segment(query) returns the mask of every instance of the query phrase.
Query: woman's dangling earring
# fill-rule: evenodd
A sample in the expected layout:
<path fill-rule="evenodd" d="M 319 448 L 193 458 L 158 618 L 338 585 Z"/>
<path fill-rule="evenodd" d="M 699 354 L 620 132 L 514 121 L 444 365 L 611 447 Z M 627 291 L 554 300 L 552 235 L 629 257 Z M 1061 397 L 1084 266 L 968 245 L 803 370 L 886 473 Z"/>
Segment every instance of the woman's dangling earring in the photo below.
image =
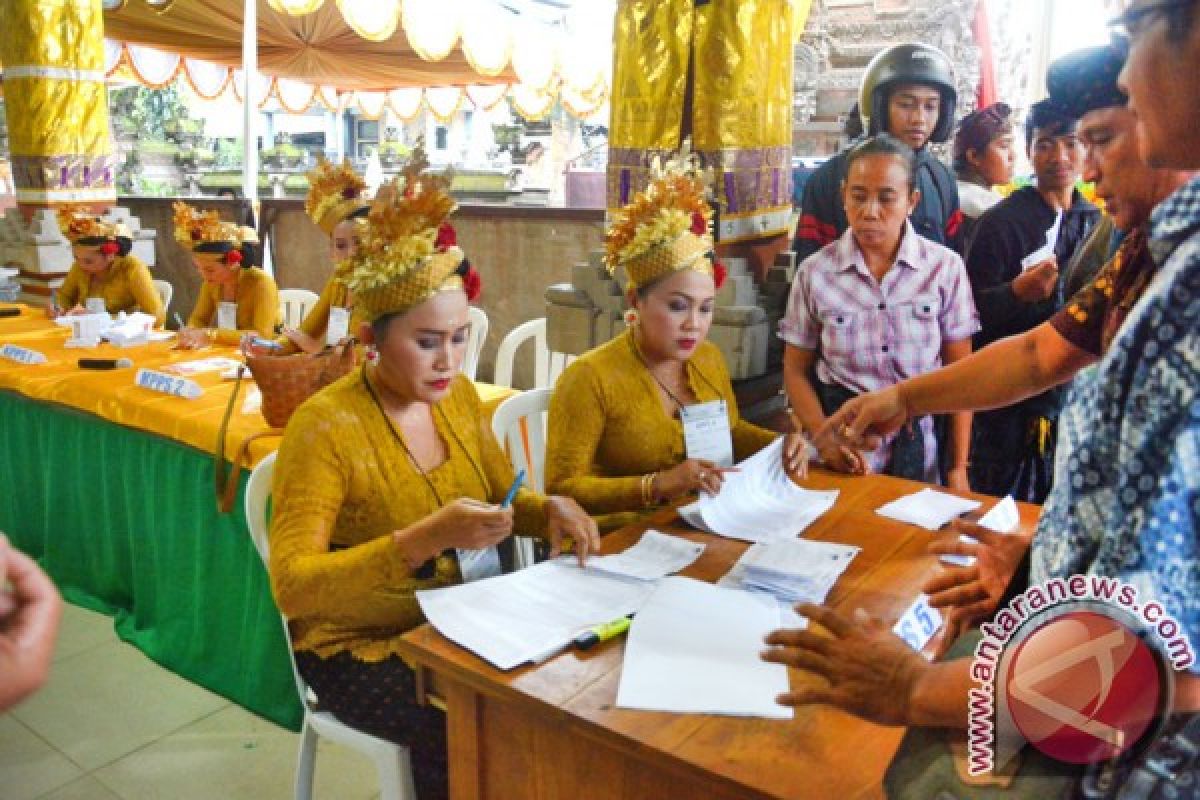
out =
<path fill-rule="evenodd" d="M 637 309 L 633 308 L 629 308 L 624 313 L 623 317 L 625 322 L 628 327 L 636 327 L 639 323 L 639 315 Z"/>

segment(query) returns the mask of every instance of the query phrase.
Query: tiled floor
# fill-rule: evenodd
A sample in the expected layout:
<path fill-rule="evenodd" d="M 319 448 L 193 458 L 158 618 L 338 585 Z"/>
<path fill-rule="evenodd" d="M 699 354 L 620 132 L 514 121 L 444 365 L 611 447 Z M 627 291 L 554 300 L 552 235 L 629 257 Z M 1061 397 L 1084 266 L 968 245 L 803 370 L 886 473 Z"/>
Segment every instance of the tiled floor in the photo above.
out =
<path fill-rule="evenodd" d="M 39 693 L 0 718 L 0 796 L 7 800 L 193 800 L 267 800 L 292 797 L 298 735 L 283 729 L 159 667 L 134 648 L 117 640 L 111 618 L 68 605 L 60 631 L 51 679 Z M 373 762 L 353 751 L 322 741 L 319 746 L 314 796 L 318 799 L 370 800 L 379 794 Z"/>

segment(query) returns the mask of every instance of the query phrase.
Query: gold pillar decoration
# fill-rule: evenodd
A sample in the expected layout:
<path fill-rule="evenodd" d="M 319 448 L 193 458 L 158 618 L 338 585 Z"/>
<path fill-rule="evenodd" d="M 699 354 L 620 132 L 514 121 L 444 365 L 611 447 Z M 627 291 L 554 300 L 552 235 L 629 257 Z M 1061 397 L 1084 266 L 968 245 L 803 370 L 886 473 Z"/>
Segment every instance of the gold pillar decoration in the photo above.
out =
<path fill-rule="evenodd" d="M 607 206 L 618 209 L 647 184 L 651 159 L 677 149 L 686 135 L 692 135 L 694 149 L 717 174 L 715 193 L 721 205 L 717 238 L 725 244 L 776 236 L 788 230 L 791 209 L 792 80 L 795 9 L 791 0 L 742 0 L 726 3 L 685 0 L 619 0 L 614 29 L 614 56 Z"/>
<path fill-rule="evenodd" d="M 104 67 L 102 0 L 5 0 L 0 6 L 0 63 L 4 63 L 4 93 L 14 180 L 19 204 L 27 206 L 46 206 L 67 203 L 110 204 L 115 201 L 114 178 L 115 164 L 110 137 Z"/>

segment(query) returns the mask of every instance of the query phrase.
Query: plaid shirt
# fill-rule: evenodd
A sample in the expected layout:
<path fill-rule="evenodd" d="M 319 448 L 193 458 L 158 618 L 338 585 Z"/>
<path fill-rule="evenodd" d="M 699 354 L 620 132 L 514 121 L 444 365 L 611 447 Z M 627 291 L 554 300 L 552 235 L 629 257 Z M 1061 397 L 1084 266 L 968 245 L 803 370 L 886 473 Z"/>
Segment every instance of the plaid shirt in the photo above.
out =
<path fill-rule="evenodd" d="M 964 265 L 958 254 L 919 235 L 907 221 L 896 261 L 880 283 L 871 275 L 851 230 L 804 261 L 797 272 L 778 334 L 785 342 L 800 348 L 817 351 L 816 372 L 822 382 L 836 384 L 857 393 L 870 392 L 941 367 L 941 345 L 968 339 L 981 328 Z M 925 436 L 928 474 L 936 462 L 936 445 L 928 418 L 921 425 Z M 883 446 L 868 456 L 872 469 L 880 470 L 890 457 L 890 446 Z"/>

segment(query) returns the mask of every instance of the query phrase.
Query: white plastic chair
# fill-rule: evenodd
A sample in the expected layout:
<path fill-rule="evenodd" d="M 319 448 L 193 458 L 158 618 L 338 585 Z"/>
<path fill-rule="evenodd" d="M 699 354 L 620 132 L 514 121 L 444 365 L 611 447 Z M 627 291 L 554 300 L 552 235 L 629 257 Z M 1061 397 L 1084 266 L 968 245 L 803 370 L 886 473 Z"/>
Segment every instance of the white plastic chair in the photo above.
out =
<path fill-rule="evenodd" d="M 492 428 L 497 440 L 506 450 L 513 465 L 517 470 L 526 469 L 526 486 L 540 493 L 544 492 L 545 445 L 548 411 L 553 391 L 549 388 L 539 388 L 527 391 L 504 400 L 496 409 L 492 418 Z M 517 570 L 532 565 L 535 560 L 532 540 L 524 536 L 518 536 L 514 539 L 515 563 Z"/>
<path fill-rule="evenodd" d="M 164 314 L 169 310 L 170 304 L 173 297 L 173 286 L 170 282 L 160 279 L 153 279 L 153 283 L 156 290 L 160 297 L 163 306 Z"/>
<path fill-rule="evenodd" d="M 363 753 L 375 762 L 379 773 L 381 800 L 416 800 L 409 753 L 407 748 L 363 732 L 343 723 L 329 712 L 316 710 L 316 696 L 307 686 L 297 668 L 292 653 L 292 644 L 286 618 L 281 616 L 294 678 L 299 696 L 304 707 L 304 715 L 295 781 L 295 800 L 311 800 L 317 748 L 317 737 L 321 736 Z M 254 544 L 265 566 L 269 555 L 268 530 L 268 503 L 276 454 L 272 453 L 262 460 L 251 473 L 246 488 L 244 506 L 247 523 Z"/>
<path fill-rule="evenodd" d="M 281 316 L 285 326 L 292 328 L 298 327 L 310 309 L 317 303 L 319 296 L 310 290 L 292 288 L 294 289 L 282 289 L 278 292 Z"/>
<path fill-rule="evenodd" d="M 499 386 L 512 387 L 512 374 L 517 351 L 526 341 L 533 340 L 535 364 L 535 379 L 534 388 L 543 388 L 552 387 L 567 365 L 575 358 L 571 355 L 549 351 L 547 343 L 545 318 L 538 318 L 521 324 L 509 332 L 502 341 L 497 352 L 494 383 Z"/>
<path fill-rule="evenodd" d="M 469 306 L 469 313 L 470 331 L 465 355 L 461 370 L 471 381 L 476 379 L 479 360 L 489 329 L 489 319 L 484 311 L 474 306 Z"/>

